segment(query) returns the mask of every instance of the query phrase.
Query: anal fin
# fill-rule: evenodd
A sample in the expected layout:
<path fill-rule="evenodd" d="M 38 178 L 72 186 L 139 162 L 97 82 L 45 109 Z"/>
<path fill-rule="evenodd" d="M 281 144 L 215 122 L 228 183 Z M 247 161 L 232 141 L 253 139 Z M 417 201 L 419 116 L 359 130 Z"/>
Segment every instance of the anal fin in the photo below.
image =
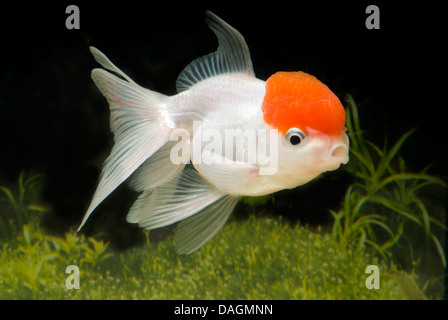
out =
<path fill-rule="evenodd" d="M 199 175 L 197 171 L 187 166 L 181 173 L 164 184 L 153 190 L 147 190 L 138 198 L 129 212 L 127 221 L 137 223 L 142 227 L 148 229 L 155 229 L 169 225 L 189 217 L 195 214 L 226 195 L 224 193 L 215 189 Z"/>
<path fill-rule="evenodd" d="M 227 221 L 238 201 L 240 197 L 226 195 L 199 212 L 183 220 L 179 223 L 175 238 L 176 246 L 178 254 L 189 254 L 199 249 L 220 231 Z"/>

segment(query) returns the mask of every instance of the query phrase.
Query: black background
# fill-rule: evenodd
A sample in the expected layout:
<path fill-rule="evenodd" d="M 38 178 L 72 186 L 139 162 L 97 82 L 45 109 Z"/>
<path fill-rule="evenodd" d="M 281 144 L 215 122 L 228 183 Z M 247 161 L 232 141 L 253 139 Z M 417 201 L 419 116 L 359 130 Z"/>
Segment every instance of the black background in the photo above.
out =
<path fill-rule="evenodd" d="M 71 225 L 79 223 L 90 201 L 104 160 L 108 155 L 113 142 L 109 127 L 108 105 L 90 79 L 91 68 L 98 67 L 87 48 L 92 45 L 100 49 L 120 68 L 142 86 L 170 95 L 175 94 L 175 81 L 180 71 L 192 60 L 217 49 L 216 38 L 205 22 L 204 10 L 211 10 L 242 33 L 248 43 L 257 77 L 265 79 L 277 71 L 302 70 L 314 75 L 331 88 L 343 102 L 346 93 L 351 93 L 359 104 L 361 125 L 366 131 L 367 138 L 381 145 L 386 137 L 390 144 L 411 128 L 419 128 L 405 145 L 402 152 L 411 171 L 418 171 L 432 163 L 429 173 L 444 177 L 446 173 L 446 80 L 445 65 L 446 57 L 443 7 L 426 2 L 335 2 L 307 1 L 210 2 L 206 4 L 142 1 L 72 2 L 61 1 L 52 3 L 16 3 L 1 6 L 0 33 L 0 181 L 15 181 L 21 169 L 32 169 L 46 174 L 45 200 L 53 209 L 54 213 Z M 114 217 L 121 222 L 135 197 L 125 186 L 110 197 L 118 199 Z M 74 3 L 80 8 L 80 30 L 69 30 L 65 27 L 66 7 Z M 380 10 L 380 30 L 367 30 L 365 9 L 370 4 L 376 4 Z M 303 191 L 319 195 L 324 187 L 329 185 L 329 180 L 317 188 Z M 341 187 L 336 200 L 346 191 Z M 103 210 L 107 204 L 102 204 L 98 210 Z"/>

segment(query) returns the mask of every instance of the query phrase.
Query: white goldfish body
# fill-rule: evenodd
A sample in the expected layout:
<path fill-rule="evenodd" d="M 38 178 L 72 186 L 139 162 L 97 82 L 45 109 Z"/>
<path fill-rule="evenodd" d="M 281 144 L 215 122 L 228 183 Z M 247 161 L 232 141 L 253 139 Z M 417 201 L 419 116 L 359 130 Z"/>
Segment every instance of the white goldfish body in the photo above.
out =
<path fill-rule="evenodd" d="M 326 171 L 334 170 L 348 161 L 349 142 L 345 130 L 345 111 L 337 97 L 315 77 L 302 72 L 278 72 L 265 81 L 255 78 L 248 47 L 240 33 L 211 12 L 206 12 L 207 22 L 218 38 L 219 46 L 217 51 L 195 60 L 182 71 L 176 82 L 178 94 L 167 96 L 141 87 L 119 69 L 103 54 L 95 48 L 90 49 L 97 62 L 105 68 L 122 77 L 122 79 L 103 69 L 93 69 L 91 78 L 108 101 L 111 113 L 110 123 L 115 144 L 104 164 L 97 189 L 80 226 L 79 231 L 95 208 L 118 186 L 134 173 L 130 186 L 141 193 L 128 214 L 127 221 L 150 230 L 179 222 L 176 232 L 176 247 L 179 254 L 188 254 L 200 248 L 222 228 L 236 205 L 240 196 L 259 196 L 302 185 Z M 203 133 L 210 129 L 224 135 L 230 129 L 240 132 L 251 130 L 270 134 L 256 136 L 257 143 L 262 139 L 275 157 L 275 170 L 263 173 L 267 163 L 257 154 L 249 161 L 236 161 L 238 151 L 229 156 L 226 147 L 211 150 L 201 144 Z M 189 137 L 182 147 L 190 152 L 191 164 L 173 160 L 173 149 L 178 143 L 178 137 Z M 194 149 L 198 144 L 201 161 L 194 161 Z M 247 143 L 240 152 L 247 153 Z"/>

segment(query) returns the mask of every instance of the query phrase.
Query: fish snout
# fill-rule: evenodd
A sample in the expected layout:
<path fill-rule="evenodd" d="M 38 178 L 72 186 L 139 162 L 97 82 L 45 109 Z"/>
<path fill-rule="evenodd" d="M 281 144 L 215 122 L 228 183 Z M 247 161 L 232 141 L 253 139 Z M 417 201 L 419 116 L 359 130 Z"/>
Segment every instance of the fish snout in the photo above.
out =
<path fill-rule="evenodd" d="M 345 133 L 337 138 L 330 139 L 332 140 L 329 147 L 325 157 L 324 156 L 324 161 L 332 168 L 336 169 L 342 164 L 348 163 L 349 159 L 349 139 Z"/>
<path fill-rule="evenodd" d="M 348 146 L 344 144 L 340 143 L 331 147 L 328 153 L 329 157 L 332 162 L 340 162 L 338 163 L 346 164 L 348 161 L 349 156 L 348 155 Z"/>

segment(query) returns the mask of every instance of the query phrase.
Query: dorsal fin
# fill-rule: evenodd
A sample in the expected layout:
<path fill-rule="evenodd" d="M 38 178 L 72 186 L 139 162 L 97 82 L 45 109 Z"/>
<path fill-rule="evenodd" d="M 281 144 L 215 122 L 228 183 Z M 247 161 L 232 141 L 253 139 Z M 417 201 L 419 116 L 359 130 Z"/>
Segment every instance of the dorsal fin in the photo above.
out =
<path fill-rule="evenodd" d="M 243 73 L 251 76 L 255 76 L 248 47 L 242 35 L 235 29 L 210 11 L 206 11 L 206 22 L 218 38 L 219 46 L 217 51 L 196 59 L 189 64 L 180 74 L 176 82 L 178 92 L 183 91 L 198 82 L 207 78 L 221 74 L 228 73 Z"/>

